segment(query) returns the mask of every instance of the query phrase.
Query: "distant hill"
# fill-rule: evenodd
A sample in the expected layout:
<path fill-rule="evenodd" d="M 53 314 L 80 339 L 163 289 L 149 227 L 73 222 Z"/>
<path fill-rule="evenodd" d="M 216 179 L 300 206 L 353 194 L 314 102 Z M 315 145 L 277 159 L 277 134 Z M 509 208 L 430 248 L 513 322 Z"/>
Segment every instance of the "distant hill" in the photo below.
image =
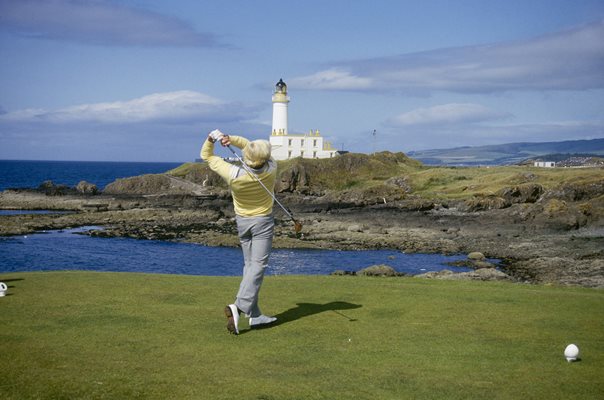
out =
<path fill-rule="evenodd" d="M 415 151 L 406 154 L 411 157 L 429 165 L 505 165 L 514 164 L 524 160 L 538 158 L 550 154 L 587 154 L 595 156 L 604 156 L 604 138 L 588 140 L 578 140 L 555 142 L 529 143 L 515 143 L 470 147 L 470 146 L 447 149 L 439 149 Z"/>

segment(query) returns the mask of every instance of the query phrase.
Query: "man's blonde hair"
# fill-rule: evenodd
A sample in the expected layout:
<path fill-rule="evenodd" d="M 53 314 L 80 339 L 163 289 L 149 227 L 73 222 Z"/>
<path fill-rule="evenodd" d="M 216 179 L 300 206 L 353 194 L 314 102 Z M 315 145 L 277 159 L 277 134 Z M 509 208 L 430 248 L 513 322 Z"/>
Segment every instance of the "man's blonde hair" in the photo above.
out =
<path fill-rule="evenodd" d="M 256 140 L 249 142 L 243 150 L 244 160 L 245 164 L 252 168 L 260 168 L 270 159 L 271 155 L 271 146 L 269 142 L 265 140 Z"/>

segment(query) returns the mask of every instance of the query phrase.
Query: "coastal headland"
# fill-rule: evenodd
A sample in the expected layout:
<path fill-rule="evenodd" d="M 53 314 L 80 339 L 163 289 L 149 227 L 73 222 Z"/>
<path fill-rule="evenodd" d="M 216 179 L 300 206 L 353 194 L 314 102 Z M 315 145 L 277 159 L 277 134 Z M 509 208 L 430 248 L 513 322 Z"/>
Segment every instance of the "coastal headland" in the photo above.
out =
<path fill-rule="evenodd" d="M 274 246 L 280 248 L 361 249 L 395 249 L 409 253 L 482 253 L 485 257 L 502 259 L 500 267 L 504 274 L 489 274 L 490 266 L 469 259 L 468 265 L 478 268 L 472 279 L 506 279 L 521 282 L 604 287 L 604 168 L 539 168 L 527 166 L 478 167 L 429 167 L 400 153 L 381 152 L 373 155 L 349 154 L 326 160 L 294 159 L 279 163 L 279 176 L 276 189 L 277 196 L 303 224 L 302 234 L 296 235 L 291 223 L 281 210 L 275 209 L 277 222 Z M 97 236 L 189 241 L 214 246 L 238 246 L 232 205 L 228 189 L 220 179 L 202 163 L 188 163 L 163 174 L 145 175 L 116 180 L 101 191 L 83 181 L 77 188 L 57 186 L 47 181 L 37 189 L 10 189 L 0 193 L 0 209 L 14 209 L 72 211 L 67 213 L 0 215 L 0 236 L 21 235 L 37 231 L 89 225 L 103 226 L 103 230 L 94 230 L 89 233 Z M 456 274 L 442 273 L 427 276 L 432 278 L 457 279 Z"/>

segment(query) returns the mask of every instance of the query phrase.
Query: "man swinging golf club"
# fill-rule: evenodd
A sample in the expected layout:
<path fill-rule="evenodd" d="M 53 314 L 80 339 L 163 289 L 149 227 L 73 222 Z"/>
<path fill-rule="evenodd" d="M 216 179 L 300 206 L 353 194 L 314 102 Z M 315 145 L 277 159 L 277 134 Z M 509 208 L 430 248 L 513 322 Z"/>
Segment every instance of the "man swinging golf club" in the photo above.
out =
<path fill-rule="evenodd" d="M 275 322 L 276 318 L 263 315 L 258 304 L 259 293 L 272 246 L 274 223 L 272 212 L 274 197 L 273 191 L 277 172 L 277 164 L 271 157 L 271 147 L 269 142 L 264 140 L 249 141 L 243 137 L 227 135 L 215 129 L 210 133 L 201 150 L 201 158 L 208 162 L 209 167 L 226 181 L 231 189 L 239 237 L 244 257 L 243 277 L 234 303 L 225 307 L 225 314 L 227 318 L 227 330 L 236 336 L 239 332 L 239 318 L 241 312 L 249 317 L 250 328 L 266 325 Z M 243 150 L 243 162 L 241 166 L 233 165 L 214 155 L 214 144 L 217 140 L 225 147 L 235 146 Z"/>

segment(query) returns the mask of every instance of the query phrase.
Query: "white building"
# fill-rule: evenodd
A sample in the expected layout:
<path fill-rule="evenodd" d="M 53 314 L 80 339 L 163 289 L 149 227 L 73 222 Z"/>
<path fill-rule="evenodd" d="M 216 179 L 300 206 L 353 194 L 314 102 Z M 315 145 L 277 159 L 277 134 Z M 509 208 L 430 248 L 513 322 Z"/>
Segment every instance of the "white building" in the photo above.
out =
<path fill-rule="evenodd" d="M 551 168 L 555 167 L 556 162 L 546 161 L 538 161 L 533 163 L 535 167 L 540 167 Z"/>
<path fill-rule="evenodd" d="M 272 97 L 273 107 L 272 132 L 269 141 L 272 147 L 272 155 L 275 160 L 284 160 L 297 157 L 308 158 L 332 158 L 336 153 L 337 149 L 333 148 L 329 142 L 325 141 L 318 130 L 312 130 L 307 134 L 289 134 L 288 127 L 288 104 L 290 100 L 287 94 L 287 86 L 281 78 L 275 87 L 275 91 Z"/>

